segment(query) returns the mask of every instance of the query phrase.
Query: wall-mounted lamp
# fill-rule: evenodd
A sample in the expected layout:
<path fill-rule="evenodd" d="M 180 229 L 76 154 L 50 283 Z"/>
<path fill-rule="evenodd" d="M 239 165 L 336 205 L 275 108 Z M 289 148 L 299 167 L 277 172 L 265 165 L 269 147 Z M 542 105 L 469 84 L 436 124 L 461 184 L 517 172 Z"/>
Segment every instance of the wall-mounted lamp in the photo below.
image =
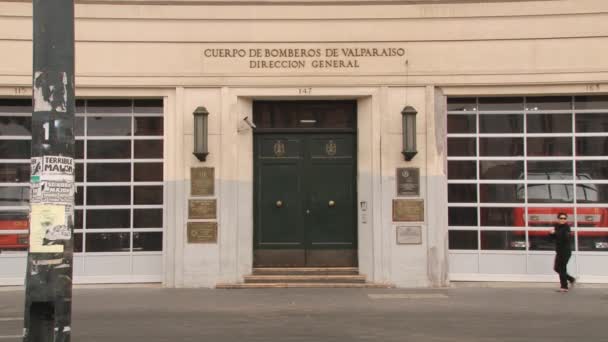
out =
<path fill-rule="evenodd" d="M 401 111 L 402 117 L 403 150 L 402 153 L 406 161 L 410 161 L 417 154 L 416 145 L 416 119 L 417 111 L 413 107 L 408 105 Z"/>
<path fill-rule="evenodd" d="M 208 117 L 209 113 L 204 106 L 198 106 L 193 113 L 194 121 L 194 129 L 193 133 L 194 139 L 194 150 L 193 154 L 196 156 L 199 161 L 205 161 L 206 157 L 209 153 L 208 148 Z"/>

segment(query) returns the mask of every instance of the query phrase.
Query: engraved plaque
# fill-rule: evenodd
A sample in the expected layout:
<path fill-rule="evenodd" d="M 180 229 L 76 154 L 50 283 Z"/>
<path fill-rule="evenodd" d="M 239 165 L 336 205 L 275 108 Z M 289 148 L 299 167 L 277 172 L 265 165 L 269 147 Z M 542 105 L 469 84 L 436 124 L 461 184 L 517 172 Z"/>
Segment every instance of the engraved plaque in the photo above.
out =
<path fill-rule="evenodd" d="M 217 222 L 189 222 L 187 225 L 188 243 L 217 243 Z"/>
<path fill-rule="evenodd" d="M 216 219 L 216 211 L 217 203 L 215 199 L 210 199 L 208 200 L 189 200 L 189 210 L 188 219 Z"/>
<path fill-rule="evenodd" d="M 420 192 L 420 185 L 419 168 L 397 168 L 396 172 L 397 188 L 397 196 L 419 196 Z"/>
<path fill-rule="evenodd" d="M 214 194 L 214 168 L 206 167 L 199 167 L 195 168 L 191 168 L 191 196 L 210 196 Z"/>
<path fill-rule="evenodd" d="M 396 236 L 397 244 L 422 244 L 422 232 L 420 226 L 396 226 Z"/>
<path fill-rule="evenodd" d="M 419 199 L 413 200 L 397 199 L 393 199 L 393 221 L 404 221 L 419 222 L 424 221 L 424 201 Z"/>

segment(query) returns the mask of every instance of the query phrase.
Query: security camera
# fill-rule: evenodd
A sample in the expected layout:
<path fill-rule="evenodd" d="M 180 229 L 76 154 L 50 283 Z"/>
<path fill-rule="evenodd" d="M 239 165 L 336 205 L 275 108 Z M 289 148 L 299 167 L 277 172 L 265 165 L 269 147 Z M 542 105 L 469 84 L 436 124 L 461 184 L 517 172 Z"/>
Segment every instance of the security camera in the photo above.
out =
<path fill-rule="evenodd" d="M 247 116 L 243 118 L 243 122 L 244 120 L 246 124 L 253 129 L 257 128 L 257 127 L 254 123 L 249 120 L 248 116 Z"/>

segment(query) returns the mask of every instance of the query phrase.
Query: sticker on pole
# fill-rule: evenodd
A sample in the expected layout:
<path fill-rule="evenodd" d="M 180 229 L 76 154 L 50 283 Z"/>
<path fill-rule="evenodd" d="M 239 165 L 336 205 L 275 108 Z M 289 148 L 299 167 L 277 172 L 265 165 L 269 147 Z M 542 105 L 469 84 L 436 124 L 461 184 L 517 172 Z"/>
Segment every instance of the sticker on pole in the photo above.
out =
<path fill-rule="evenodd" d="M 74 193 L 74 162 L 73 158 L 60 156 L 44 156 L 42 157 L 35 157 L 31 159 L 31 203 L 40 203 L 64 205 L 73 205 Z"/>
<path fill-rule="evenodd" d="M 31 218 L 29 242 L 29 249 L 30 253 L 62 253 L 64 250 L 64 240 L 71 240 L 71 233 L 65 218 L 65 207 L 60 205 L 31 204 Z"/>

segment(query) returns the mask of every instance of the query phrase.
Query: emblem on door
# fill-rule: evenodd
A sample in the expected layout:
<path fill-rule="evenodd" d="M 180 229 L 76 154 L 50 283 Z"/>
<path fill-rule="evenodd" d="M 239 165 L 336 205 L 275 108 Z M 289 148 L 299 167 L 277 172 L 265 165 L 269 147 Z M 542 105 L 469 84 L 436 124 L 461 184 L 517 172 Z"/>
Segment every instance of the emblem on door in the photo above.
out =
<path fill-rule="evenodd" d="M 276 157 L 280 157 L 284 156 L 286 151 L 285 145 L 282 140 L 278 140 L 274 143 L 273 150 Z"/>
<path fill-rule="evenodd" d="M 337 151 L 337 147 L 336 143 L 332 140 L 330 140 L 326 143 L 325 148 L 325 150 L 328 156 L 333 156 L 335 155 Z"/>

